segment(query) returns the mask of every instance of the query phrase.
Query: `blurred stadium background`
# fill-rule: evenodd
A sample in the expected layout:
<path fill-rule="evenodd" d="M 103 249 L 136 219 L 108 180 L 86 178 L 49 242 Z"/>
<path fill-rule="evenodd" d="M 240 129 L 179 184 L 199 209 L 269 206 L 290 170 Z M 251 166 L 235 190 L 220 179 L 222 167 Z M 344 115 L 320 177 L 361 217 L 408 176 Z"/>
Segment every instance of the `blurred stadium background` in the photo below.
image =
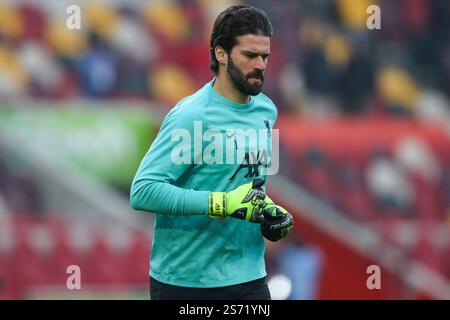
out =
<path fill-rule="evenodd" d="M 450 101 L 450 2 L 446 0 L 317 0 L 241 1 L 264 9 L 270 15 L 275 30 L 264 90 L 278 105 L 281 148 L 281 173 L 268 179 L 270 196 L 295 213 L 296 233 L 282 243 L 268 244 L 267 259 L 274 299 L 450 299 Z M 156 133 L 163 117 L 175 102 L 210 80 L 208 44 L 212 23 L 219 12 L 235 1 L 219 0 L 140 1 L 136 0 L 87 1 L 73 0 L 1 0 L 0 5 L 0 299 L 147 299 L 149 256 L 153 218 L 151 214 L 140 214 L 129 209 L 128 192 L 133 174 Z M 381 7 L 381 30 L 366 29 L 367 7 L 373 3 Z M 81 7 L 81 30 L 66 29 L 67 6 L 75 4 Z M 67 290 L 67 266 L 80 266 L 82 290 Z M 379 265 L 381 272 L 381 290 L 367 288 L 368 266 Z"/>

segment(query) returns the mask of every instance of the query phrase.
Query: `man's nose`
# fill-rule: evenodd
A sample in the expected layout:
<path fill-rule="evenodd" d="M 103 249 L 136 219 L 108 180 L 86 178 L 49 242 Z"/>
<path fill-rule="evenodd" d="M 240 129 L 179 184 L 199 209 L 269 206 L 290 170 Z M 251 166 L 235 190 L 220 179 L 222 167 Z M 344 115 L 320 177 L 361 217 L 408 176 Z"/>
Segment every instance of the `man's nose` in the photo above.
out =
<path fill-rule="evenodd" d="M 263 71 L 265 70 L 267 65 L 265 59 L 264 59 L 260 56 L 259 55 L 256 59 L 256 61 L 254 67 L 255 69 Z"/>

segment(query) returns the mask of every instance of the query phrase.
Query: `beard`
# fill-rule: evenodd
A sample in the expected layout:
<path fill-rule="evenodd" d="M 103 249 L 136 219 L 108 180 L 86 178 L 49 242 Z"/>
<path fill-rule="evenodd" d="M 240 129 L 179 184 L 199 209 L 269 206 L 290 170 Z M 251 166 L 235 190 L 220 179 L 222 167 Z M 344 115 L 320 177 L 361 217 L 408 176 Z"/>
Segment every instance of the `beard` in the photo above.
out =
<path fill-rule="evenodd" d="M 234 64 L 231 58 L 232 57 L 228 57 L 228 61 L 227 72 L 234 85 L 241 94 L 254 96 L 260 93 L 261 91 L 264 80 L 264 76 L 262 71 L 258 70 L 248 73 L 245 77 L 243 74 Z M 250 84 L 248 80 L 253 77 L 258 77 L 261 81 L 260 83 Z"/>

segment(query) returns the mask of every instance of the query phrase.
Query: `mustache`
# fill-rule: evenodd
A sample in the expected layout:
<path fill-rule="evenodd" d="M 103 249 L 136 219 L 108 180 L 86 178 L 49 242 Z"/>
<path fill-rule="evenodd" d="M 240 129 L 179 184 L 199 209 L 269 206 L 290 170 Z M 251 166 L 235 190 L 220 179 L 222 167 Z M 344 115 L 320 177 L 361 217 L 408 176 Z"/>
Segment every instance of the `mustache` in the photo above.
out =
<path fill-rule="evenodd" d="M 258 70 L 251 72 L 248 74 L 247 75 L 247 79 L 254 77 L 258 77 L 262 80 L 260 81 L 264 81 L 264 75 L 262 71 Z"/>

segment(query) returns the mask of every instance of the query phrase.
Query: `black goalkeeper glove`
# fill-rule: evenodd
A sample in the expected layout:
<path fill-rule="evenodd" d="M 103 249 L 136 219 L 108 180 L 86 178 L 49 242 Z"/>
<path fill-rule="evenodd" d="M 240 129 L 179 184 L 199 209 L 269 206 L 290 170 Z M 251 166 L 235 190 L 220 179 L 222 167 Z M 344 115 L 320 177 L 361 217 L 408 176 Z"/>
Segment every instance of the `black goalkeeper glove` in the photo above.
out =
<path fill-rule="evenodd" d="M 275 242 L 289 235 L 293 229 L 293 217 L 287 210 L 280 206 L 273 203 L 273 202 L 270 198 L 266 196 L 266 204 L 262 213 L 263 218 L 260 223 L 260 227 L 262 235 L 267 239 L 273 242 Z"/>

